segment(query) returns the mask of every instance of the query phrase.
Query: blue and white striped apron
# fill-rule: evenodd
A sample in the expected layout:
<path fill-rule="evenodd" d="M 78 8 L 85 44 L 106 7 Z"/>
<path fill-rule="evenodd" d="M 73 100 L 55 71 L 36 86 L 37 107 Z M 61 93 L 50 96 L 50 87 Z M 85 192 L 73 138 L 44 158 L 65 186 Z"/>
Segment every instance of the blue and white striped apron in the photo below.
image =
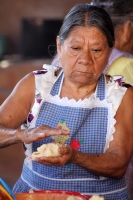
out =
<path fill-rule="evenodd" d="M 90 195 L 94 194 L 98 194 L 103 196 L 107 199 L 120 199 L 125 200 L 130 199 L 126 190 L 125 178 L 120 179 L 100 177 L 75 164 L 68 163 L 64 166 L 58 167 L 50 166 L 46 166 L 33 161 L 32 164 L 32 170 L 28 168 L 24 162 L 24 164 L 21 179 L 22 177 L 23 181 L 20 179 L 14 188 L 14 192 L 23 192 L 27 189 L 32 188 L 38 190 L 64 190 L 75 191 L 86 194 Z M 41 107 L 36 123 L 36 126 L 47 125 L 51 127 L 56 127 L 58 123 L 63 118 L 70 129 L 70 138 L 65 144 L 70 145 L 72 141 L 76 141 L 80 144 L 79 151 L 86 153 L 95 154 L 99 154 L 104 152 L 104 148 L 106 143 L 106 138 L 108 123 L 108 107 L 103 107 L 97 106 L 93 108 L 83 108 L 81 107 L 60 105 L 49 102 L 44 102 Z M 100 99 L 101 101 L 105 99 L 106 95 L 106 87 L 105 78 L 103 74 L 99 77 L 99 80 L 96 92 L 96 97 Z M 60 86 L 62 83 L 63 75 L 62 73 L 55 83 L 51 91 L 51 96 L 59 95 Z M 48 137 L 45 141 L 33 142 L 32 151 L 36 151 L 39 146 L 53 141 L 52 137 Z M 28 186 L 22 187 L 22 186 L 24 182 Z"/>

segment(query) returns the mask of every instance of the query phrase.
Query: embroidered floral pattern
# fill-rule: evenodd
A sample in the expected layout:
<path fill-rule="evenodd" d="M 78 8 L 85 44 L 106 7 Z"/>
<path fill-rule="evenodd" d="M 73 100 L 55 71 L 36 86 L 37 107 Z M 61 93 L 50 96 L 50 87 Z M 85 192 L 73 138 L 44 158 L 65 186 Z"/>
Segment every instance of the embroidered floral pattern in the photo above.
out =
<path fill-rule="evenodd" d="M 30 123 L 33 119 L 34 118 L 33 114 L 30 113 L 28 116 L 28 122 Z"/>
<path fill-rule="evenodd" d="M 43 99 L 36 99 L 36 102 L 40 104 L 42 100 Z"/>
<path fill-rule="evenodd" d="M 83 144 L 84 142 L 84 140 L 82 139 L 80 139 L 80 144 Z"/>
<path fill-rule="evenodd" d="M 47 70 L 36 70 L 38 71 L 34 71 L 34 75 L 44 74 L 47 73 Z"/>
<path fill-rule="evenodd" d="M 70 145 L 73 149 L 78 150 L 81 146 L 82 145 L 79 145 L 84 143 L 84 140 L 83 139 L 77 140 L 72 139 L 71 143 L 70 144 Z M 70 169 L 71 167 L 71 163 L 67 163 L 67 165 Z"/>
<path fill-rule="evenodd" d="M 79 140 L 76 140 L 72 139 L 72 143 L 71 141 L 70 145 L 73 149 L 78 150 L 80 147 L 81 146 Z"/>
<path fill-rule="evenodd" d="M 119 75 L 117 79 L 115 79 L 115 82 L 117 82 L 119 86 L 123 86 L 127 88 L 131 87 L 131 85 L 123 81 L 124 77 L 122 76 L 120 77 Z"/>
<path fill-rule="evenodd" d="M 56 134 L 55 136 L 51 136 L 52 138 L 56 143 L 65 144 L 65 142 L 71 137 L 68 135 L 59 135 L 57 136 Z M 70 130 L 66 123 L 64 117 L 63 119 L 62 117 L 61 122 L 59 122 L 57 126 L 63 127 L 62 128 L 62 129 L 67 130 L 69 130 L 70 132 Z"/>
<path fill-rule="evenodd" d="M 119 78 L 117 81 L 120 86 L 122 86 L 122 78 Z"/>

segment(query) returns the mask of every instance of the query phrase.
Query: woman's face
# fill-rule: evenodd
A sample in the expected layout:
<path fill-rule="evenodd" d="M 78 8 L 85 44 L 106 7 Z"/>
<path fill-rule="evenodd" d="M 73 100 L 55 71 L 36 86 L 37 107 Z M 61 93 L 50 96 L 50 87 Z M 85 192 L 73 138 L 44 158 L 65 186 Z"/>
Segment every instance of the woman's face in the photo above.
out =
<path fill-rule="evenodd" d="M 111 49 L 109 48 L 107 39 L 103 33 L 98 29 L 95 27 L 85 27 L 79 26 L 81 27 L 75 27 L 69 34 L 69 35 L 62 45 L 60 44 L 59 39 L 60 38 L 57 38 L 57 42 L 58 58 L 61 62 L 63 70 L 65 75 L 65 79 L 81 85 L 83 85 L 92 84 L 96 82 L 106 66 L 107 65 L 109 56 L 111 52 Z"/>

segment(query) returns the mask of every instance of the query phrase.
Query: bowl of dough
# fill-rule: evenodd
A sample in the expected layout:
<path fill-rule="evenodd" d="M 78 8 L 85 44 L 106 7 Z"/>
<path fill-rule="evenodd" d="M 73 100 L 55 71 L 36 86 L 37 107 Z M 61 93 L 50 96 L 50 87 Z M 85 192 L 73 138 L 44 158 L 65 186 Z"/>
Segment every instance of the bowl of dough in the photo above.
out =
<path fill-rule="evenodd" d="M 76 192 L 68 191 L 52 190 L 48 190 L 44 191 L 29 191 L 29 193 L 23 193 L 15 194 L 16 199 L 19 200 L 89 200 L 90 198 L 90 197 L 80 193 Z"/>

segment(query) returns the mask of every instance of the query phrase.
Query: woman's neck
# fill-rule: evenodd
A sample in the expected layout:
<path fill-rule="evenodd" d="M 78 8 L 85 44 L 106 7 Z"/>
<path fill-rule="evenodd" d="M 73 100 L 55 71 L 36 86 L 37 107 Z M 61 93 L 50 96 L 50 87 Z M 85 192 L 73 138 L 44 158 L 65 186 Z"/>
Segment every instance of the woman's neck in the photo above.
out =
<path fill-rule="evenodd" d="M 64 81 L 62 85 L 61 93 L 60 94 L 60 98 L 67 97 L 69 99 L 74 99 L 78 101 L 80 99 L 82 100 L 89 97 L 94 93 L 96 89 L 97 83 L 95 83 L 91 85 L 77 85 L 73 83 L 65 81 Z"/>

